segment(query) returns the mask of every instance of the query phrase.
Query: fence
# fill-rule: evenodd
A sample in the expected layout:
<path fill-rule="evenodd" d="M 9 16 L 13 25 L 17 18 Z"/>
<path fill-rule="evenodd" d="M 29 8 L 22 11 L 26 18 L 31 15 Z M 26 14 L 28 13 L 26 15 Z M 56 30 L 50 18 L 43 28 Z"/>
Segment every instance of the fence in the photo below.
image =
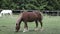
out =
<path fill-rule="evenodd" d="M 60 16 L 60 11 L 56 10 L 52 11 L 46 10 L 43 11 L 42 9 L 41 11 L 39 10 L 12 10 L 16 13 L 18 13 L 26 11 L 31 12 L 36 11 L 40 11 L 41 12 L 45 15 L 54 16 Z"/>
<path fill-rule="evenodd" d="M 41 10 L 42 13 L 45 15 L 54 16 L 60 16 L 60 11 L 58 10 L 51 11 L 47 10 Z M 40 10 L 12 10 L 14 14 L 15 13 L 20 13 L 26 11 L 30 12 L 35 11 L 41 11 Z M 1 13 L 1 9 L 0 11 Z"/>
<path fill-rule="evenodd" d="M 60 16 L 60 11 L 56 10 L 52 11 L 47 11 L 49 10 L 45 11 L 47 10 L 43 11 L 43 15 L 44 14 L 52 16 Z"/>

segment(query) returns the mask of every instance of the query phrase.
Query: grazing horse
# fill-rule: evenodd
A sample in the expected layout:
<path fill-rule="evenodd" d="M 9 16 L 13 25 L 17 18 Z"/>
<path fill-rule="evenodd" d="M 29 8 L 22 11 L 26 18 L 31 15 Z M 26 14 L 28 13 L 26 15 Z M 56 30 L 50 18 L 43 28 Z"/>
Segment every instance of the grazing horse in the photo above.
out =
<path fill-rule="evenodd" d="M 18 32 L 20 28 L 20 25 L 23 20 L 24 24 L 24 31 L 22 32 L 24 32 L 28 31 L 28 27 L 27 22 L 31 22 L 35 21 L 36 25 L 36 29 L 34 30 L 39 30 L 37 29 L 38 27 L 38 21 L 39 21 L 41 25 L 41 29 L 43 25 L 42 22 L 42 16 L 41 12 L 36 12 L 32 11 L 34 12 L 24 12 L 20 14 L 16 22 L 16 32 Z"/>
<path fill-rule="evenodd" d="M 12 10 L 2 10 L 0 14 L 0 16 L 2 16 L 6 14 L 10 14 L 12 17 Z"/>

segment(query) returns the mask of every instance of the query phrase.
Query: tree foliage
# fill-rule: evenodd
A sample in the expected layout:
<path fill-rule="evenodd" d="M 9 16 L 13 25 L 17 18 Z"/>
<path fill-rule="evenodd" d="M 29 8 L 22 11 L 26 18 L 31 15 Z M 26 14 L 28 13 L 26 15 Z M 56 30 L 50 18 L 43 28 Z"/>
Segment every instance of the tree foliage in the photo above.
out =
<path fill-rule="evenodd" d="M 22 10 L 23 8 L 27 10 L 60 10 L 60 0 L 0 0 L 0 9 L 13 9 L 18 10 Z"/>

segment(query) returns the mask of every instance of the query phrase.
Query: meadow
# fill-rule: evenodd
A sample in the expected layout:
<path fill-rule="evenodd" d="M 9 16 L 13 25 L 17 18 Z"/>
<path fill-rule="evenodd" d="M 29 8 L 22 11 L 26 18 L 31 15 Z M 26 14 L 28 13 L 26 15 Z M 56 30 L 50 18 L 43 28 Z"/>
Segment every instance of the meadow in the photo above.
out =
<path fill-rule="evenodd" d="M 43 26 L 44 30 L 42 32 L 40 31 L 34 31 L 35 25 L 34 21 L 33 23 L 30 23 L 29 21 L 28 25 L 29 31 L 24 33 L 22 32 L 24 28 L 24 23 L 22 21 L 21 27 L 21 31 L 17 32 L 15 32 L 15 25 L 16 27 L 15 23 L 16 25 L 16 20 L 18 16 L 19 15 L 13 15 L 13 17 L 10 16 L 0 17 L 0 34 L 60 34 L 60 16 L 43 16 Z M 39 27 L 40 29 L 40 25 L 39 23 Z"/>

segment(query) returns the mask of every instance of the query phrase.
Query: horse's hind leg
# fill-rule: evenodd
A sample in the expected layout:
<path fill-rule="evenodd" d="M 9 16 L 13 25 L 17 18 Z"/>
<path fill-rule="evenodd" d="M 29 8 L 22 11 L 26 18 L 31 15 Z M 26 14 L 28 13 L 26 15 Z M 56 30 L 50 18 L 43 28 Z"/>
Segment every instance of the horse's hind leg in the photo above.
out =
<path fill-rule="evenodd" d="M 39 22 L 35 21 L 36 25 L 35 31 L 39 30 L 38 29 L 38 23 Z"/>
<path fill-rule="evenodd" d="M 43 25 L 42 20 L 39 20 L 41 27 L 41 31 L 43 31 Z"/>
<path fill-rule="evenodd" d="M 23 32 L 29 31 L 28 30 L 27 22 L 24 22 L 24 31 Z"/>
<path fill-rule="evenodd" d="M 13 14 L 11 12 L 10 14 L 11 18 Z"/>

